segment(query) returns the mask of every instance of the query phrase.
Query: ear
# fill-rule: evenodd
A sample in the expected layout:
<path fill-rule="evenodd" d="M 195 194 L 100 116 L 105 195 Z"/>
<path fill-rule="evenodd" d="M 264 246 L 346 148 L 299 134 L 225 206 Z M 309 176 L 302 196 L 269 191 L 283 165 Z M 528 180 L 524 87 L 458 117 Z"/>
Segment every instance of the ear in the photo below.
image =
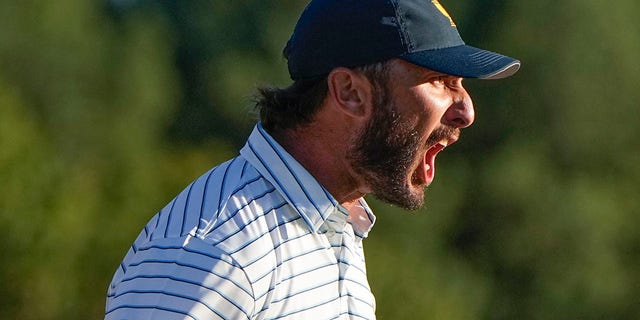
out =
<path fill-rule="evenodd" d="M 340 67 L 333 69 L 327 77 L 328 91 L 328 96 L 340 110 L 352 117 L 368 117 L 371 113 L 372 107 L 371 103 L 372 99 L 372 86 L 366 77 L 362 74 L 350 69 Z"/>

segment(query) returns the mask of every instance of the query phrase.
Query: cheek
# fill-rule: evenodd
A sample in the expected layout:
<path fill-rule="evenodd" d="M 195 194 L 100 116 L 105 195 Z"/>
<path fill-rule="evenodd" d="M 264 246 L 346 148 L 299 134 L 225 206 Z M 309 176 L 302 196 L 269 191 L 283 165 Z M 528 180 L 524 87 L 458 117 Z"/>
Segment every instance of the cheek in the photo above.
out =
<path fill-rule="evenodd" d="M 416 133 L 420 135 L 423 143 L 432 131 L 439 127 L 441 123 L 442 114 L 431 108 L 422 108 L 421 110 L 411 115 L 412 121 L 412 125 Z"/>
<path fill-rule="evenodd" d="M 446 110 L 446 106 L 449 105 L 446 98 L 436 93 L 426 89 L 420 86 L 411 91 L 406 102 L 407 111 L 413 114 L 417 120 L 417 122 L 430 123 L 438 122 Z"/>
<path fill-rule="evenodd" d="M 413 129 L 414 127 L 415 132 L 423 136 L 428 136 L 428 133 L 439 127 L 450 103 L 450 97 L 428 90 L 423 86 L 418 86 L 412 88 L 402 94 L 397 94 L 393 100 L 393 104 L 398 112 Z"/>

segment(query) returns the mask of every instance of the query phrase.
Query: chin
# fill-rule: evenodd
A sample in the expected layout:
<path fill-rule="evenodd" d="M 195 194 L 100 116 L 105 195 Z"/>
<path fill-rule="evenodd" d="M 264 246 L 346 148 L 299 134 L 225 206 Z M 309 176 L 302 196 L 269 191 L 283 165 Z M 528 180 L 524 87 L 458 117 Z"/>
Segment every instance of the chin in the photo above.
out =
<path fill-rule="evenodd" d="M 426 186 L 424 185 L 418 185 L 410 184 L 402 188 L 396 188 L 381 190 L 373 194 L 377 198 L 382 201 L 402 208 L 408 210 L 417 210 L 423 207 L 424 203 L 425 190 Z"/>

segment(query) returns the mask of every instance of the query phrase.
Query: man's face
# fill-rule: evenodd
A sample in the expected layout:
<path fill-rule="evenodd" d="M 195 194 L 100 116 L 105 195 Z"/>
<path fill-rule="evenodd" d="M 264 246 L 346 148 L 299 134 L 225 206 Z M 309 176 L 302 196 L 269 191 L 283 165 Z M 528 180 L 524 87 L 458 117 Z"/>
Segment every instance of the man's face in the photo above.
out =
<path fill-rule="evenodd" d="M 400 60 L 394 60 L 392 65 L 387 83 L 382 89 L 374 92 L 373 105 L 374 113 L 367 127 L 361 132 L 351 153 L 354 170 L 362 176 L 373 194 L 381 200 L 411 210 L 420 208 L 424 203 L 424 189 L 433 181 L 435 173 L 435 159 L 438 152 L 458 139 L 461 129 L 470 125 L 474 119 L 474 112 L 471 99 L 462 85 L 462 79 L 422 68 Z"/>

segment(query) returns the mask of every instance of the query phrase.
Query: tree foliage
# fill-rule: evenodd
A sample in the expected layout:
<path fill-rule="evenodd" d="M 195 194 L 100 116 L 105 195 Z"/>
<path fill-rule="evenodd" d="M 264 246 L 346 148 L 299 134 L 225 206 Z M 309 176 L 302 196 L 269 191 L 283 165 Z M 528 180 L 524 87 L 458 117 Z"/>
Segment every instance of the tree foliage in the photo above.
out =
<path fill-rule="evenodd" d="M 379 319 L 637 319 L 640 315 L 640 230 L 640 204 L 635 186 L 640 182 L 639 70 L 640 32 L 634 13 L 640 10 L 638 2 L 564 1 L 524 1 L 486 0 L 445 3 L 467 42 L 521 58 L 523 69 L 509 80 L 465 82 L 476 104 L 476 124 L 463 132 L 462 139 L 439 156 L 437 180 L 428 192 L 427 209 L 410 214 L 371 199 L 380 218 L 366 243 L 369 279 L 377 299 Z M 263 84 L 286 85 L 288 80 L 281 51 L 305 0 L 180 1 L 113 0 L 109 1 L 0 1 L 0 283 L 0 319 L 102 319 L 107 284 L 122 257 L 145 222 L 195 176 L 236 154 L 255 120 L 250 97 Z"/>

